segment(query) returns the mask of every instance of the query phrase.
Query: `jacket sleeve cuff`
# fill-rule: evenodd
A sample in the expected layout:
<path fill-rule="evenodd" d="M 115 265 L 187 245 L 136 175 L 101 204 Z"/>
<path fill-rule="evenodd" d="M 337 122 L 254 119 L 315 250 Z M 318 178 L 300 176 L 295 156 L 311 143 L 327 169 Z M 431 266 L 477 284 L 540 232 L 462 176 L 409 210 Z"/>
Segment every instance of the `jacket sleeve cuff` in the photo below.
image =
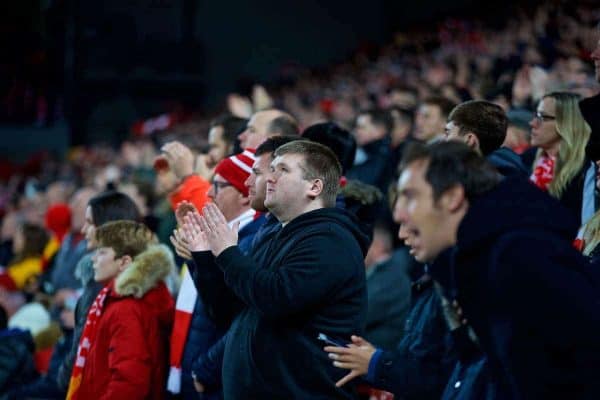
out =
<path fill-rule="evenodd" d="M 231 265 L 235 263 L 235 260 L 239 260 L 240 257 L 244 257 L 237 245 L 231 246 L 222 251 L 216 258 L 217 265 L 224 271 L 230 268 Z"/>
<path fill-rule="evenodd" d="M 383 353 L 384 352 L 380 349 L 376 349 L 376 351 L 371 358 L 369 363 L 368 370 L 367 374 L 365 378 L 368 382 L 375 382 L 375 379 L 378 361 Z"/>

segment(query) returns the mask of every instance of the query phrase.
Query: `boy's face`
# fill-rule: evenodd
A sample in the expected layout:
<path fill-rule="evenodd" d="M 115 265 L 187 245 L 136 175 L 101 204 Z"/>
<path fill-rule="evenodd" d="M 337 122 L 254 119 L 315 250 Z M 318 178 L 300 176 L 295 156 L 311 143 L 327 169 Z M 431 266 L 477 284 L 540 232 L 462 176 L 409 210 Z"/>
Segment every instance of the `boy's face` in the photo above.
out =
<path fill-rule="evenodd" d="M 115 253 L 113 249 L 109 247 L 99 247 L 95 252 L 92 257 L 94 273 L 94 280 L 101 283 L 107 283 L 118 275 L 122 271 L 120 260 L 122 259 L 115 259 Z"/>

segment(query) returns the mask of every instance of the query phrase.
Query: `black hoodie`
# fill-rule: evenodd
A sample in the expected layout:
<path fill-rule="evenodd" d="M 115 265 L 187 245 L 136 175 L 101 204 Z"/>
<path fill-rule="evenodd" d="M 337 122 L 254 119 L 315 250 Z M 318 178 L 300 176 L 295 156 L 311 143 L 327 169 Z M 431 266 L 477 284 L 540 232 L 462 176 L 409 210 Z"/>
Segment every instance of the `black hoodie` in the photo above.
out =
<path fill-rule="evenodd" d="M 367 237 L 361 232 L 355 219 L 345 211 L 333 208 L 325 208 L 303 214 L 289 222 L 270 242 L 268 251 L 262 253 L 255 259 L 243 255 L 236 246 L 226 249 L 215 260 L 224 272 L 226 283 L 247 306 L 234 322 L 230 330 L 225 351 L 223 371 L 224 396 L 228 399 L 355 399 L 355 392 L 352 384 L 337 389 L 334 384 L 348 372 L 334 367 L 323 350 L 325 344 L 316 339 L 320 332 L 340 341 L 350 341 L 350 335 L 363 332 L 366 316 L 366 291 L 364 259 L 368 246 Z"/>
<path fill-rule="evenodd" d="M 589 267 L 571 244 L 578 226 L 567 210 L 554 199 L 540 191 L 527 181 L 518 179 L 505 179 L 496 188 L 473 200 L 458 229 L 456 245 L 439 255 L 430 270 L 434 278 L 442 284 L 451 301 L 456 300 L 479 339 L 483 351 L 487 357 L 496 398 L 526 399 L 551 398 L 585 399 L 600 398 L 597 373 L 600 368 L 600 297 L 591 277 Z"/>

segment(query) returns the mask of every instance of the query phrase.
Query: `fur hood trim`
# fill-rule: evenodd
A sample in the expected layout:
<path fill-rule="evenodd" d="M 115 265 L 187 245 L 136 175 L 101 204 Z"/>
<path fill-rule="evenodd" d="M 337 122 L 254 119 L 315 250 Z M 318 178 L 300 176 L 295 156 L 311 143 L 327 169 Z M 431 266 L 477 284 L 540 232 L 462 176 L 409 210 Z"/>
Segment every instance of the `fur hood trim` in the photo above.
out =
<path fill-rule="evenodd" d="M 168 276 L 175 268 L 175 264 L 173 254 L 167 246 L 161 244 L 159 245 L 152 245 L 133 259 L 132 264 L 127 268 L 116 278 L 114 287 L 115 293 L 121 296 L 132 296 L 136 298 L 141 298 L 159 282 Z"/>

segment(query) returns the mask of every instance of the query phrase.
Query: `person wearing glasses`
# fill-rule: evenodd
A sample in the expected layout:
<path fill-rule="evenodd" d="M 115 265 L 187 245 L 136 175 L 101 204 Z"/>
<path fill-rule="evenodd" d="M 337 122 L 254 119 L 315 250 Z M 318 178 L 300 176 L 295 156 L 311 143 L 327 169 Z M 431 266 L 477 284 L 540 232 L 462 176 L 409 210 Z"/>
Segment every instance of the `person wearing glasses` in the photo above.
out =
<path fill-rule="evenodd" d="M 532 129 L 531 136 L 531 144 L 538 148 L 530 179 L 537 187 L 547 192 L 572 211 L 574 216 L 581 225 L 582 218 L 582 200 L 585 172 L 588 163 L 586 157 L 585 148 L 590 136 L 590 129 L 583 117 L 578 106 L 579 96 L 573 93 L 561 92 L 552 92 L 544 96 L 538 104 L 537 111 L 530 123 Z"/>

